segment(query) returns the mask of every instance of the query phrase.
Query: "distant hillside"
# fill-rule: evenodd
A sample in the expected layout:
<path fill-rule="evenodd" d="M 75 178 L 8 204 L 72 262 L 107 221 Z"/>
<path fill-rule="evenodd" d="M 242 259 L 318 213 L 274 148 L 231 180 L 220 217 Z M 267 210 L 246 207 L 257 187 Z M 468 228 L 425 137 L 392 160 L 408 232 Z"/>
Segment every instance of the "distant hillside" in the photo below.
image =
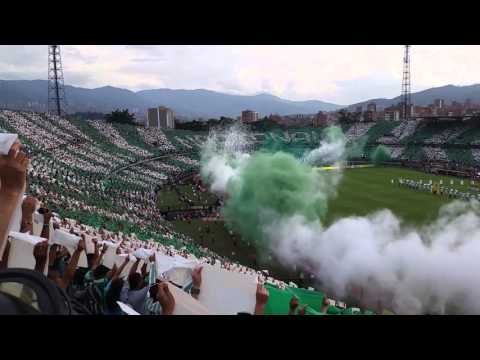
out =
<path fill-rule="evenodd" d="M 179 116 L 194 118 L 217 118 L 221 116 L 234 117 L 239 116 L 242 110 L 251 109 L 259 112 L 260 117 L 276 113 L 280 115 L 297 114 L 311 114 L 321 111 L 331 111 L 341 108 L 341 106 L 316 100 L 308 101 L 290 101 L 268 94 L 249 96 L 234 95 L 205 90 L 177 90 L 167 89 L 145 90 L 137 92 L 108 86 L 94 89 L 88 89 L 66 85 L 65 88 L 68 105 L 68 112 L 109 112 L 117 108 L 127 108 L 131 111 L 137 113 L 137 117 L 144 116 L 146 109 L 153 106 L 163 105 L 172 108 Z M 0 107 L 7 108 L 41 111 L 47 110 L 47 80 L 16 80 L 12 81 L 0 80 Z"/>
<path fill-rule="evenodd" d="M 473 84 L 475 85 L 461 86 L 448 85 L 440 87 L 432 88 L 418 92 L 412 94 L 412 102 L 416 105 L 425 106 L 433 103 L 435 99 L 444 99 L 448 103 L 455 101 L 463 103 L 468 99 L 470 99 L 474 102 L 480 103 L 480 84 Z M 367 104 L 371 102 L 375 102 L 378 108 L 384 108 L 396 104 L 400 102 L 400 96 L 390 99 L 381 98 L 379 99 L 374 99 L 350 105 L 349 108 L 353 109 L 358 106 L 366 107 Z"/>

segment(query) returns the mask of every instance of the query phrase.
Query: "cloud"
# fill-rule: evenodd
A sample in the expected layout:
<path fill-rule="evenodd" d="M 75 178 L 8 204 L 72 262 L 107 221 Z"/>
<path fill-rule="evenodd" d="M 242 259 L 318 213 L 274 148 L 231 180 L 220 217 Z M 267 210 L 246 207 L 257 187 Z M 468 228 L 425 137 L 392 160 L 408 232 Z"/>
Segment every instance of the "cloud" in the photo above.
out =
<path fill-rule="evenodd" d="M 378 46 L 295 46 L 238 45 L 230 46 L 169 45 L 165 46 L 126 45 L 122 46 L 66 45 L 62 47 L 65 82 L 75 86 L 96 87 L 108 85 L 137 90 L 160 87 L 191 89 L 205 88 L 211 90 L 250 95 L 260 92 L 267 92 L 294 100 L 309 100 L 314 99 L 343 104 L 350 104 L 371 98 L 384 97 L 390 98 L 399 95 L 401 84 L 403 47 L 398 45 Z M 480 69 L 477 65 L 477 60 L 480 56 L 480 46 L 428 46 L 414 45 L 411 51 L 412 91 L 419 91 L 430 87 L 448 84 L 465 85 L 480 82 Z M 0 46 L 0 74 L 5 74 L 4 79 L 22 79 L 45 78 L 47 73 L 47 45 L 39 46 Z"/>

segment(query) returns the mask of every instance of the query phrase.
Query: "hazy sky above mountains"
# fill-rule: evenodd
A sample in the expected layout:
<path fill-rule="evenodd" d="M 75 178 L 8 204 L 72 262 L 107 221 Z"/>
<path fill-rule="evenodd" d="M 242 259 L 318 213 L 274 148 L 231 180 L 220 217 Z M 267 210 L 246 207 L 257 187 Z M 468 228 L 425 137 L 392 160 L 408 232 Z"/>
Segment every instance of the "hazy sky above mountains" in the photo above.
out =
<path fill-rule="evenodd" d="M 90 88 L 108 85 L 135 90 L 161 88 L 184 89 L 206 89 L 230 93 L 248 95 L 265 92 L 292 100 L 321 100 L 343 105 L 380 97 L 391 98 L 400 95 L 402 71 L 403 46 L 342 46 L 195 46 L 76 46 L 64 45 L 62 49 L 65 83 L 71 85 Z M 433 87 L 447 85 L 468 85 L 480 82 L 480 46 L 428 46 L 414 45 L 411 49 L 412 92 L 418 91 Z M 47 46 L 0 46 L 0 79 L 8 80 L 25 79 L 47 79 Z"/>

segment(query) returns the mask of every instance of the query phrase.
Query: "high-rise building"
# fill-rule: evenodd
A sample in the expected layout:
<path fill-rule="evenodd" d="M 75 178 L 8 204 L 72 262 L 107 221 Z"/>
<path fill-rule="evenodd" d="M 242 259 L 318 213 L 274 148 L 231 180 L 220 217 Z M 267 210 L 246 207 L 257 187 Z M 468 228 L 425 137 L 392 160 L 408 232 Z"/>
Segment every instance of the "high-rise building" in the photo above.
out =
<path fill-rule="evenodd" d="M 163 106 L 160 106 L 156 108 L 149 108 L 147 111 L 146 127 L 160 128 L 167 129 L 171 129 L 175 128 L 174 113 L 171 109 Z"/>
<path fill-rule="evenodd" d="M 312 118 L 312 126 L 315 127 L 322 127 L 326 126 L 328 121 L 328 117 L 327 113 L 320 111 Z"/>
<path fill-rule="evenodd" d="M 244 123 L 250 123 L 258 121 L 258 112 L 257 112 L 250 110 L 243 110 L 241 114 L 241 122 Z"/>
<path fill-rule="evenodd" d="M 363 121 L 371 122 L 372 121 L 376 121 L 377 119 L 377 115 L 376 111 L 375 111 L 368 110 L 363 113 Z"/>
<path fill-rule="evenodd" d="M 376 112 L 376 104 L 372 102 L 373 103 L 369 103 L 367 106 L 367 111 Z"/>
<path fill-rule="evenodd" d="M 434 102 L 435 107 L 440 108 L 438 109 L 442 109 L 445 105 L 445 103 L 444 99 L 435 99 Z"/>
<path fill-rule="evenodd" d="M 401 116 L 401 111 L 402 107 L 390 106 L 392 107 L 389 107 L 385 108 L 384 113 L 384 120 L 391 121 L 399 121 Z M 404 105 L 402 104 L 401 104 L 402 106 Z"/>

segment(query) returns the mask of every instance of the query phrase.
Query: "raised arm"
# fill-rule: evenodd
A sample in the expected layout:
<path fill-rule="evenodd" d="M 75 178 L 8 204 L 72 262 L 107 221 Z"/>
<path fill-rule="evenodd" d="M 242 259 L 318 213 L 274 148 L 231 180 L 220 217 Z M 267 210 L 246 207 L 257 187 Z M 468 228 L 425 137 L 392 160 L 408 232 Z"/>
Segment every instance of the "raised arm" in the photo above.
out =
<path fill-rule="evenodd" d="M 11 148 L 7 156 L 0 155 L 0 160 L 0 257 L 3 256 L 3 251 L 6 245 L 9 228 L 11 219 L 20 199 L 25 190 L 26 182 L 26 174 L 29 161 L 26 154 L 20 151 L 20 144 L 16 143 Z"/>
<path fill-rule="evenodd" d="M 140 259 L 137 258 L 135 262 L 131 268 L 129 272 L 129 276 L 136 273 Z M 127 256 L 127 260 L 129 257 L 130 256 Z"/>
<path fill-rule="evenodd" d="M 0 270 L 7 268 L 8 264 L 9 253 L 10 247 L 10 242 L 7 241 L 4 251 L 3 256 L 0 261 Z"/>
<path fill-rule="evenodd" d="M 111 279 L 112 281 L 116 279 L 120 276 L 128 262 L 129 262 L 129 258 L 127 257 L 126 257 L 123 262 L 117 270 L 116 265 L 114 265 L 115 271 L 112 271 L 112 277 Z"/>
<path fill-rule="evenodd" d="M 147 273 L 147 265 L 148 265 L 147 261 L 144 261 L 144 262 L 141 269 L 142 277 L 145 279 L 148 274 Z"/>
<path fill-rule="evenodd" d="M 268 301 L 269 295 L 268 291 L 263 285 L 259 283 L 257 286 L 256 297 L 255 311 L 254 314 L 257 315 L 263 315 L 265 306 Z"/>
<path fill-rule="evenodd" d="M 59 286 L 65 290 L 68 286 L 71 280 L 72 281 L 73 280 L 78 263 L 81 254 L 85 249 L 85 242 L 84 238 L 81 238 L 77 246 L 77 248 L 73 253 L 70 260 L 64 275 L 62 279 L 60 281 Z"/>
<path fill-rule="evenodd" d="M 35 271 L 37 271 L 41 273 L 44 271 L 47 259 L 48 253 L 48 241 L 44 241 L 37 243 L 34 247 L 33 254 L 36 261 L 35 266 Z"/>
<path fill-rule="evenodd" d="M 46 211 L 44 213 L 44 223 L 42 228 L 41 237 L 44 238 L 48 240 L 50 237 L 50 220 L 53 216 L 53 213 L 49 210 L 45 208 Z"/>
<path fill-rule="evenodd" d="M 92 270 L 93 270 L 98 267 L 101 263 L 104 255 L 106 252 L 108 248 L 108 246 L 106 245 L 104 245 L 100 253 L 97 252 L 99 251 L 96 243 L 95 245 L 95 255 L 94 259 L 92 263 Z"/>
<path fill-rule="evenodd" d="M 192 297 L 198 300 L 199 294 L 200 294 L 200 290 L 202 279 L 202 271 L 203 267 L 202 266 L 198 266 L 193 270 L 192 275 L 192 286 L 190 290 L 190 293 Z"/>

